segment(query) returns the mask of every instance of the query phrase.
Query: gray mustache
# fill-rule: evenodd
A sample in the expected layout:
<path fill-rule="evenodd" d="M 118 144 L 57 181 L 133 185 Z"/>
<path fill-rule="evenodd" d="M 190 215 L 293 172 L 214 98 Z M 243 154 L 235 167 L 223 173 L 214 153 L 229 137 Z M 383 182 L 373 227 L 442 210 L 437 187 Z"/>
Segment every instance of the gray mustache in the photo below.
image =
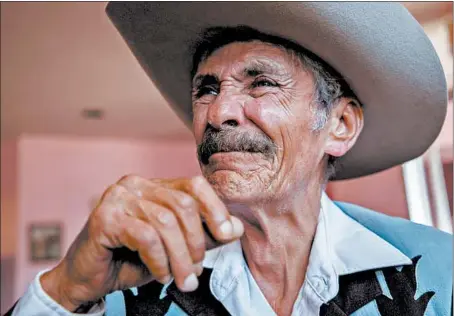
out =
<path fill-rule="evenodd" d="M 271 139 L 265 134 L 245 132 L 240 132 L 238 128 L 232 127 L 227 127 L 217 130 L 210 126 L 209 126 L 205 132 L 203 140 L 198 146 L 197 150 L 199 161 L 206 165 L 208 164 L 210 156 L 219 152 L 242 152 L 261 153 L 268 157 L 272 157 L 277 151 L 277 147 Z"/>

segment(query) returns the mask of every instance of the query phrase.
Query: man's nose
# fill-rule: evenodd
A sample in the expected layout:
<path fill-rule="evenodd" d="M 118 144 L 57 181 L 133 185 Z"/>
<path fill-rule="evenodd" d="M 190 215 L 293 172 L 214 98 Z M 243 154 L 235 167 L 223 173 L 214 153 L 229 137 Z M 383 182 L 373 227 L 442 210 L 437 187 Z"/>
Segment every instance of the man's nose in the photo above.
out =
<path fill-rule="evenodd" d="M 245 119 L 243 106 L 245 101 L 244 97 L 221 92 L 217 97 L 215 101 L 209 106 L 208 115 L 208 122 L 215 128 L 220 130 L 223 125 L 238 126 L 244 123 Z"/>

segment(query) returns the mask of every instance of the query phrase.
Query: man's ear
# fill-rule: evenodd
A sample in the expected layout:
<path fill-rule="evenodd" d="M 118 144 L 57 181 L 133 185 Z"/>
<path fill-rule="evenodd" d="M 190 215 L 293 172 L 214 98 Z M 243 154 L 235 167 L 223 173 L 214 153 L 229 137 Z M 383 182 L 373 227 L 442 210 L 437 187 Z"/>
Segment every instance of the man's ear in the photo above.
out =
<path fill-rule="evenodd" d="M 333 109 L 329 121 L 327 140 L 325 146 L 325 153 L 335 157 L 340 157 L 346 154 L 353 146 L 356 142 L 363 128 L 364 122 L 362 109 L 356 100 L 349 98 L 341 98 Z"/>

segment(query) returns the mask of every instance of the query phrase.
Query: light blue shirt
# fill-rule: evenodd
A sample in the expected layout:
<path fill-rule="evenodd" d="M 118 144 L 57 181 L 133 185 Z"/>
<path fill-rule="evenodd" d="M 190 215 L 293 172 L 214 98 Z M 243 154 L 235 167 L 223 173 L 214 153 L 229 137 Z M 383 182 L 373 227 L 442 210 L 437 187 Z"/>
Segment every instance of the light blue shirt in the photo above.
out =
<path fill-rule="evenodd" d="M 413 264 L 411 260 L 395 247 L 347 215 L 323 193 L 321 201 L 321 208 L 318 225 L 310 256 L 304 283 L 294 304 L 292 315 L 319 315 L 320 306 L 334 298 L 339 290 L 339 276 L 391 266 L 399 266 Z M 204 262 L 204 267 L 212 269 L 209 287 L 212 293 L 232 315 L 251 315 L 272 316 L 276 315 L 264 296 L 248 268 L 241 249 L 241 243 L 238 241 L 207 252 Z M 40 272 L 34 280 L 25 294 L 18 303 L 12 315 L 42 316 L 46 315 L 59 315 L 63 316 L 76 315 L 65 310 L 48 296 L 43 290 L 39 282 Z M 124 301 L 120 291 L 107 296 L 106 301 L 92 308 L 89 315 L 100 316 L 107 312 L 107 316 L 125 316 Z M 376 315 L 375 301 L 367 305 L 353 314 L 357 316 L 368 315 Z M 166 315 L 186 315 L 177 305 L 172 303 Z M 377 272 L 379 282 L 385 296 L 391 297 L 382 276 Z M 161 297 L 165 297 L 166 286 L 162 290 Z"/>

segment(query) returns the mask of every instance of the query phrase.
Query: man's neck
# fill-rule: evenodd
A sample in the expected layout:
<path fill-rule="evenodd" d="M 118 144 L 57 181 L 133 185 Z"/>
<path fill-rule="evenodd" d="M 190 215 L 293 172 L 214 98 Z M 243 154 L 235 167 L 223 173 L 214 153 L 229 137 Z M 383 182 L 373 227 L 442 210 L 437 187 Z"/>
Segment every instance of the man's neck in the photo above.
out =
<path fill-rule="evenodd" d="M 231 205 L 232 213 L 242 219 L 245 227 L 245 233 L 241 240 L 243 252 L 249 268 L 255 280 L 266 298 L 277 314 L 282 315 L 290 315 L 295 301 L 304 281 L 312 244 L 317 226 L 320 207 L 320 200 L 322 188 L 318 186 L 312 186 L 297 194 L 292 197 L 268 202 L 261 205 L 246 206 L 242 205 Z"/>

